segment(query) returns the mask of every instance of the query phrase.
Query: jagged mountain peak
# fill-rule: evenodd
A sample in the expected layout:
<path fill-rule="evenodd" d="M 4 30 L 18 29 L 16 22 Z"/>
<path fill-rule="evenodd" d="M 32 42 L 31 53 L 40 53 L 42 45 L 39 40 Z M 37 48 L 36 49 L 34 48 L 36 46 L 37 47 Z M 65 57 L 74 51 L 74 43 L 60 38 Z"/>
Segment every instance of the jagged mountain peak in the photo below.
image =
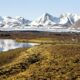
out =
<path fill-rule="evenodd" d="M 52 15 L 48 13 L 45 13 L 40 17 L 46 20 L 54 21 L 55 22 L 58 18 L 57 17 L 53 17 Z"/>
<path fill-rule="evenodd" d="M 56 17 L 48 13 L 43 13 L 41 16 L 34 20 L 32 22 L 28 20 L 23 17 L 19 16 L 15 17 L 5 16 L 7 17 L 0 17 L 0 28 L 7 29 L 7 28 L 10 29 L 8 28 L 12 29 L 11 28 L 16 30 L 17 29 L 25 29 L 23 30 L 27 29 L 27 27 L 32 29 L 37 28 L 38 30 L 38 27 L 46 29 L 57 29 L 55 30 L 59 29 L 63 29 L 66 28 L 67 29 L 71 27 L 75 27 L 72 25 L 77 22 L 80 18 L 80 15 L 72 13 L 66 13 L 62 14 L 58 17 Z M 80 26 L 76 27 L 77 28 Z"/>
<path fill-rule="evenodd" d="M 47 13 L 43 13 L 40 17 L 35 20 L 41 20 L 39 21 L 45 22 L 45 20 L 50 20 L 48 19 L 53 20 L 53 16 L 51 14 Z"/>
<path fill-rule="evenodd" d="M 59 16 L 64 17 L 75 16 L 80 16 L 78 14 L 72 13 L 64 13 Z"/>
<path fill-rule="evenodd" d="M 36 25 L 34 26 L 38 25 L 37 26 L 41 25 L 44 26 L 48 25 L 52 25 L 56 24 L 59 20 L 57 17 L 53 17 L 52 15 L 48 13 L 45 13 L 38 18 L 34 20 L 31 24 L 32 25 Z"/>
<path fill-rule="evenodd" d="M 31 25 L 34 26 L 52 26 L 57 25 L 68 26 L 68 27 L 75 23 L 76 21 L 80 19 L 80 16 L 76 14 L 72 13 L 66 13 L 62 14 L 58 17 L 54 17 L 50 14 L 49 13 L 45 13 L 43 14 L 39 17 L 36 19 L 32 21 Z"/>
<path fill-rule="evenodd" d="M 53 17 L 51 14 L 47 13 L 43 13 L 41 17 Z"/>
<path fill-rule="evenodd" d="M 3 16 L 5 17 L 1 17 L 0 20 L 0 27 L 9 28 L 10 27 L 14 27 L 21 26 L 21 27 L 25 25 L 28 25 L 31 21 L 28 20 L 20 16 L 15 17 L 7 16 Z"/>
<path fill-rule="evenodd" d="M 13 19 L 13 17 L 9 16 L 4 16 L 3 18 L 4 20 Z"/>

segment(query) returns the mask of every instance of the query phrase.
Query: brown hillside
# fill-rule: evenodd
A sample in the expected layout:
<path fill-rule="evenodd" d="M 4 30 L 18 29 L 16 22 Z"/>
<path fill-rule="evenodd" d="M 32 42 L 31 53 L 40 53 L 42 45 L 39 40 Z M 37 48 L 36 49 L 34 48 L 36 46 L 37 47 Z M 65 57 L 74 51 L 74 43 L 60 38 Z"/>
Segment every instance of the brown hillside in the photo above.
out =
<path fill-rule="evenodd" d="M 70 45 L 64 44 L 61 45 L 61 44 L 54 45 L 50 44 L 43 44 L 45 45 L 36 46 L 27 50 L 21 52 L 20 55 L 15 58 L 12 62 L 2 66 L 1 68 L 0 66 L 0 80 L 80 80 L 80 45 L 74 44 L 72 45 L 71 43 Z"/>
<path fill-rule="evenodd" d="M 74 29 L 80 28 L 80 20 L 79 20 L 71 26 L 73 27 L 71 28 L 76 28 Z"/>

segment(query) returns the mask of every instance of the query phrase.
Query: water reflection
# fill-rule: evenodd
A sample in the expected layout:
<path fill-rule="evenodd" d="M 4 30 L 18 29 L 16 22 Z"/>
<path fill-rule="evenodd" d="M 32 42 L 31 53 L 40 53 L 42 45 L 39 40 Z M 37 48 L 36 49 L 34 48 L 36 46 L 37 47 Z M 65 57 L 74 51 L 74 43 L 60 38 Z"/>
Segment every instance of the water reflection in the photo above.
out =
<path fill-rule="evenodd" d="M 16 42 L 15 40 L 9 39 L 0 39 L 0 51 L 7 51 L 11 49 L 21 48 L 26 47 L 31 47 L 39 44 L 35 43 L 28 43 Z"/>

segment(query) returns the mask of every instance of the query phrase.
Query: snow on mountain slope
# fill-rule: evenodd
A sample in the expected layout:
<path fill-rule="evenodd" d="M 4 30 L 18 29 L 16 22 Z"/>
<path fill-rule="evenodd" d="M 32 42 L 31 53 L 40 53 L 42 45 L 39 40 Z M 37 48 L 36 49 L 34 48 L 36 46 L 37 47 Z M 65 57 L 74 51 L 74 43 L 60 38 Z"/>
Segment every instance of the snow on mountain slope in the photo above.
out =
<path fill-rule="evenodd" d="M 58 24 L 63 25 L 67 25 L 68 26 L 72 24 L 72 22 L 69 15 L 67 14 L 62 14 L 59 18 L 60 20 Z"/>
<path fill-rule="evenodd" d="M 72 30 L 80 30 L 80 19 L 74 23 L 70 28 Z"/>
<path fill-rule="evenodd" d="M 58 23 L 59 21 L 60 20 L 56 17 L 53 17 L 53 16 L 47 13 L 44 13 L 43 15 L 33 21 L 32 21 L 31 25 L 34 26 L 45 26 L 49 25 L 47 26 L 51 25 L 52 26 Z"/>
<path fill-rule="evenodd" d="M 3 17 L 0 16 L 0 21 L 3 21 Z"/>
<path fill-rule="evenodd" d="M 25 19 L 25 18 L 18 16 L 14 18 L 9 16 L 5 17 L 0 17 L 0 30 L 4 31 L 8 30 L 8 31 L 12 30 L 10 31 L 15 30 L 26 30 L 24 31 L 31 30 L 37 30 L 40 31 L 38 30 L 43 31 L 68 31 L 74 28 L 74 29 L 76 29 L 80 26 L 76 27 L 77 26 L 74 27 L 74 25 L 78 23 L 75 23 L 80 19 L 80 15 L 67 13 L 68 14 L 62 14 L 58 17 L 54 17 L 48 13 L 44 13 L 43 15 L 36 19 L 31 22 L 31 21 Z"/>
<path fill-rule="evenodd" d="M 61 17 L 54 17 L 51 15 L 47 13 L 44 14 L 40 17 L 36 19 L 33 21 L 32 21 L 31 25 L 34 26 L 53 26 L 57 25 L 60 26 L 58 25 L 66 26 L 70 26 L 74 23 L 79 19 L 80 19 L 80 16 L 76 15 L 78 14 L 73 14 L 67 13 L 69 14 L 63 14 L 59 16 Z"/>
<path fill-rule="evenodd" d="M 18 16 L 15 18 L 22 24 L 28 25 L 31 21 L 25 19 L 25 18 Z"/>
<path fill-rule="evenodd" d="M 0 16 L 0 27 L 4 26 L 3 19 L 4 21 L 3 17 Z"/>
<path fill-rule="evenodd" d="M 30 21 L 23 18 L 24 17 L 19 17 L 13 18 L 9 16 L 5 17 L 2 17 L 4 18 L 0 17 L 0 27 L 8 28 L 20 26 L 27 25 L 31 22 Z"/>
<path fill-rule="evenodd" d="M 19 21 L 17 19 L 7 16 L 9 17 L 4 17 L 3 23 L 4 21 L 4 26 L 5 28 L 14 27 L 14 25 L 17 26 L 15 25 L 20 25 Z"/>

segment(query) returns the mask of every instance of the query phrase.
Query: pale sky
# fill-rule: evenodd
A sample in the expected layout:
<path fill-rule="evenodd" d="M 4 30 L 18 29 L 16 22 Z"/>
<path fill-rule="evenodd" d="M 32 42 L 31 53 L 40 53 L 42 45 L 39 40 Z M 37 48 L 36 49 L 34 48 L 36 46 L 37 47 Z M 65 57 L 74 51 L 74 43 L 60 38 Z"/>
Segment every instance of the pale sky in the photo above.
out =
<path fill-rule="evenodd" d="M 26 17 L 24 18 L 32 20 L 38 17 L 44 13 L 47 13 L 45 12 L 52 14 L 54 16 L 58 16 L 63 13 L 69 13 L 67 12 L 71 13 L 75 13 L 80 14 L 80 0 L 0 0 L 0 16 L 13 16 L 11 17 L 19 16 Z"/>

